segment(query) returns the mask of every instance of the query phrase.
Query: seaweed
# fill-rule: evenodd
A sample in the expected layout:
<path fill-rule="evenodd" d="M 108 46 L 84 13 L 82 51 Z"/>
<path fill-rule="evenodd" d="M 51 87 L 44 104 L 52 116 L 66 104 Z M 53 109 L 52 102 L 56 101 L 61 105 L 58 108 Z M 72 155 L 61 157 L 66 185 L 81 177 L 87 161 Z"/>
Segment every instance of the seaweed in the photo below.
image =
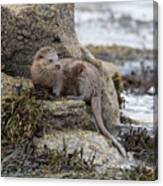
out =
<path fill-rule="evenodd" d="M 8 97 L 3 97 L 2 100 L 2 152 L 1 160 L 2 162 L 2 168 L 1 172 L 2 176 L 33 177 L 42 177 L 40 176 L 48 177 L 55 174 L 67 171 L 71 171 L 90 172 L 94 171 L 94 165 L 95 153 L 86 161 L 83 157 L 83 148 L 79 149 L 81 150 L 75 149 L 73 153 L 68 153 L 68 148 L 65 139 L 63 139 L 63 150 L 52 150 L 45 147 L 43 151 L 39 152 L 34 143 L 34 138 L 41 137 L 45 131 L 50 130 L 50 124 L 43 125 L 42 121 L 45 116 L 45 110 L 43 110 L 41 102 L 36 102 L 35 97 L 29 98 L 29 94 L 25 95 Z"/>
<path fill-rule="evenodd" d="M 56 150 L 54 154 L 54 151 L 52 154 L 51 151 L 48 157 L 51 157 L 50 160 L 49 164 L 51 172 L 54 174 L 55 173 L 66 171 L 85 172 L 90 172 L 94 171 L 95 163 L 94 165 L 95 153 L 91 154 L 90 158 L 87 160 L 84 159 L 83 154 L 83 150 L 85 150 L 81 147 L 78 151 L 78 149 L 75 149 L 73 152 L 69 153 L 68 152 L 68 147 L 66 143 L 65 139 L 63 139 L 63 149 L 61 150 Z"/>
<path fill-rule="evenodd" d="M 129 180 L 150 181 L 154 181 L 157 177 L 157 175 L 155 169 L 151 167 L 147 167 L 146 165 L 141 165 L 134 167 L 130 170 L 123 170 L 122 176 L 123 174 L 124 179 Z"/>
<path fill-rule="evenodd" d="M 2 100 L 2 142 L 4 139 L 8 141 L 8 143 L 13 144 L 17 143 L 23 139 L 31 139 L 37 130 L 41 125 L 41 119 L 43 114 L 43 110 L 41 109 L 41 105 L 40 105 L 33 100 L 35 99 L 29 99 L 28 97 L 24 96 L 17 97 L 13 96 L 14 97 L 10 97 L 3 99 Z"/>
<path fill-rule="evenodd" d="M 142 128 L 140 127 L 137 129 L 131 128 L 129 132 L 126 132 L 122 134 L 120 134 L 120 136 L 122 140 L 121 142 L 122 142 L 126 150 L 127 151 L 134 152 L 134 158 L 139 159 L 137 160 L 141 160 L 148 166 L 154 166 L 156 163 L 155 157 L 156 153 L 154 150 L 156 145 L 155 139 L 156 141 L 157 137 L 158 136 L 154 135 L 153 138 L 148 132 L 146 128 Z"/>

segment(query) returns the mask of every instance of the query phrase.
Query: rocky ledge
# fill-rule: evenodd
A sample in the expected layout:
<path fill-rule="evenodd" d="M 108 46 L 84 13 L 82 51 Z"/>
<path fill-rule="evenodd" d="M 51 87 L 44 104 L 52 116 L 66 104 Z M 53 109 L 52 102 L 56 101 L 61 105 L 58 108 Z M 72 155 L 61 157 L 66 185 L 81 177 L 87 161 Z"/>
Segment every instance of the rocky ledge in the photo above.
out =
<path fill-rule="evenodd" d="M 77 178 L 83 177 L 84 178 L 94 175 L 94 178 L 99 178 L 108 173 L 108 170 L 113 169 L 119 169 L 124 160 L 123 159 L 115 147 L 113 147 L 110 141 L 96 131 L 95 126 L 95 122 L 91 112 L 91 109 L 82 101 L 67 100 L 63 98 L 59 100 L 54 100 L 38 99 L 37 96 L 31 95 L 32 84 L 31 84 L 30 80 L 23 78 L 15 78 L 2 73 L 2 152 L 2 176 L 37 176 L 54 177 L 57 173 L 57 177 L 62 177 L 65 175 L 70 174 Z M 15 87 L 16 89 L 21 82 L 21 89 L 20 94 L 15 94 Z M 85 170 L 89 170 L 89 174 L 85 175 Z M 78 164 L 75 169 L 73 163 Z M 36 166 L 31 166 L 33 160 L 35 165 Z M 112 177 L 116 175 L 109 175 Z"/>

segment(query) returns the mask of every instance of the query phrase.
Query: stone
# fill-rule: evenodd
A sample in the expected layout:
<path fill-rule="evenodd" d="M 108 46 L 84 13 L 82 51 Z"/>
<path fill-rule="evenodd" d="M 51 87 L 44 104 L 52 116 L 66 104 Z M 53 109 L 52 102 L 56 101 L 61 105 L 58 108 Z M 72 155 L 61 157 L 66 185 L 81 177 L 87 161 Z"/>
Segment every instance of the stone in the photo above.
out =
<path fill-rule="evenodd" d="M 103 167 L 103 171 L 107 169 L 108 168 L 120 168 L 124 160 L 118 152 L 111 144 L 112 143 L 108 143 L 104 136 L 102 136 L 99 134 L 95 132 L 87 131 L 77 129 L 75 130 L 63 131 L 59 131 L 56 133 L 45 134 L 43 138 L 35 138 L 35 140 L 34 141 L 39 151 L 44 151 L 45 149 L 44 148 L 45 146 L 51 150 L 57 150 L 62 151 L 63 147 L 63 143 L 64 139 L 67 147 L 68 154 L 71 154 L 76 150 L 80 151 L 81 148 L 83 148 L 83 158 L 87 161 L 94 155 L 95 155 L 94 164 L 95 164 L 102 169 Z"/>
<path fill-rule="evenodd" d="M 86 105 L 83 101 L 73 100 L 69 100 L 61 99 L 56 101 L 52 100 L 39 100 L 32 97 L 29 98 L 27 94 L 32 85 L 30 80 L 25 78 L 15 78 L 4 73 L 2 73 L 2 112 L 3 120 L 2 124 L 3 136 L 3 140 L 10 138 L 11 142 L 17 143 L 20 139 L 20 137 L 23 138 L 28 134 L 30 135 L 30 139 L 33 138 L 35 147 L 37 151 L 42 153 L 46 153 L 47 149 L 55 152 L 57 150 L 63 150 L 63 141 L 65 141 L 67 148 L 67 154 L 70 154 L 77 150 L 83 149 L 83 159 L 87 162 L 89 162 L 91 156 L 95 156 L 94 163 L 96 166 L 98 175 L 100 170 L 105 173 L 108 168 L 119 169 L 124 162 L 124 160 L 116 148 L 112 145 L 111 141 L 103 136 L 103 135 L 96 131 L 95 125 L 95 121 L 93 117 L 89 106 Z M 22 83 L 22 90 L 21 94 L 17 96 L 12 94 L 12 87 L 16 84 Z M 28 113 L 26 116 L 23 114 L 26 118 L 24 121 L 22 117 L 17 117 L 17 115 L 21 114 L 21 110 L 24 113 Z M 36 128 L 31 126 L 36 126 L 43 130 L 39 136 L 38 135 Z M 8 126 L 12 126 L 10 130 L 6 130 L 6 121 Z M 19 114 L 16 110 L 19 104 Z M 12 116 L 10 110 L 14 111 Z M 5 146 L 1 147 L 6 151 Z M 37 116 L 32 112 L 37 112 Z M 21 122 L 21 125 L 17 124 Z M 18 133 L 19 130 L 21 134 Z M 16 120 L 19 118 L 19 121 Z M 10 105 L 10 109 L 8 107 Z M 26 129 L 28 132 L 27 134 Z"/>
<path fill-rule="evenodd" d="M 1 34 L 2 38 L 1 40 L 2 64 L 5 64 L 5 68 L 4 71 L 12 75 L 18 75 L 28 77 L 30 76 L 29 69 L 34 55 L 38 49 L 44 46 L 51 46 L 55 48 L 59 54 L 60 57 L 70 57 L 81 58 L 81 53 L 80 48 L 75 31 L 74 24 L 74 4 L 58 4 L 44 5 L 39 4 L 37 5 L 5 5 L 1 7 L 1 21 L 2 27 Z"/>

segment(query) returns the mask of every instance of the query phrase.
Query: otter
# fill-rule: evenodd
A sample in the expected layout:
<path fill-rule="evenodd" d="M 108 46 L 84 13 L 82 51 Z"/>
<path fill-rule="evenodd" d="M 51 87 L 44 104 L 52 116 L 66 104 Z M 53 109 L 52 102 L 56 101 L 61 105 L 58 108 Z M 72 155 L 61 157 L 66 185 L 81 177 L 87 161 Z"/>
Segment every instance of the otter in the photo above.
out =
<path fill-rule="evenodd" d="M 102 117 L 101 99 L 102 89 L 102 85 L 99 72 L 97 68 L 93 65 L 79 60 L 70 58 L 70 59 L 59 59 L 56 51 L 52 48 L 48 47 L 44 47 L 39 50 L 35 55 L 31 69 L 32 78 L 34 85 L 39 85 L 52 88 L 52 93 L 59 97 L 62 95 L 66 96 L 69 99 L 76 99 L 85 101 L 86 103 L 90 103 L 92 111 L 94 115 L 96 122 L 97 127 L 103 135 L 111 140 L 114 146 L 116 146 L 119 151 L 123 157 L 126 157 L 126 151 L 122 146 L 116 139 L 107 129 L 104 124 Z"/>
<path fill-rule="evenodd" d="M 32 81 L 34 85 L 35 88 L 38 89 L 44 87 L 42 88 L 52 89 L 53 94 L 55 94 L 57 98 L 58 96 L 59 98 L 62 87 L 62 76 L 61 65 L 58 56 L 56 52 L 53 48 L 49 47 L 43 47 L 35 54 L 31 68 L 31 73 Z"/>

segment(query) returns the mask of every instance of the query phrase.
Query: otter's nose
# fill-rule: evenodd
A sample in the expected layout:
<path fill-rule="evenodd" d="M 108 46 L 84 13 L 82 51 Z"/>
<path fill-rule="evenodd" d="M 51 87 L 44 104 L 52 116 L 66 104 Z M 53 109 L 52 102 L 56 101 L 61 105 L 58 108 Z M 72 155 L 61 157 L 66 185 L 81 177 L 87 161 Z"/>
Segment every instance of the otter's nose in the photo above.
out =
<path fill-rule="evenodd" d="M 60 70 L 61 66 L 60 64 L 55 64 L 55 68 L 58 70 Z"/>

